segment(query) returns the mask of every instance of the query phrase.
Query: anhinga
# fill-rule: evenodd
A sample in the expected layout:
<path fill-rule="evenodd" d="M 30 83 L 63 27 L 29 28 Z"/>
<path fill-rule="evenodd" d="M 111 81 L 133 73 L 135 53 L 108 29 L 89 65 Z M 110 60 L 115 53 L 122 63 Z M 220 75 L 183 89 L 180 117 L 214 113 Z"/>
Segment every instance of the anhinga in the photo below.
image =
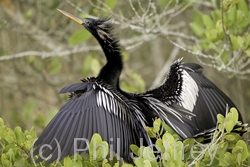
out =
<path fill-rule="evenodd" d="M 94 133 L 99 133 L 103 140 L 113 144 L 113 150 L 119 154 L 126 161 L 131 161 L 130 148 L 130 144 L 139 144 L 141 137 L 146 145 L 152 145 L 151 141 L 146 132 L 145 128 L 147 123 L 152 124 L 152 118 L 159 117 L 164 121 L 179 134 L 182 139 L 194 136 L 216 127 L 216 117 L 218 113 L 225 115 L 226 111 L 226 105 L 233 107 L 235 106 L 229 98 L 210 81 L 202 75 L 202 67 L 196 64 L 182 64 L 180 59 L 173 63 L 169 73 L 164 83 L 158 88 L 139 94 L 129 93 L 120 89 L 119 83 L 119 79 L 123 66 L 121 51 L 119 42 L 112 34 L 113 25 L 109 19 L 94 19 L 90 18 L 80 19 L 66 12 L 59 10 L 62 13 L 85 27 L 96 39 L 99 43 L 106 57 L 107 61 L 97 77 L 92 77 L 87 79 L 83 79 L 81 83 L 72 84 L 63 88 L 59 93 L 71 93 L 69 101 L 64 105 L 50 122 L 37 140 L 34 145 L 36 148 L 33 155 L 39 154 L 42 148 L 42 157 L 47 157 L 52 154 L 50 159 L 45 163 L 50 163 L 57 159 L 61 159 L 68 155 L 74 154 L 74 138 L 83 138 L 89 141 Z M 77 148 L 86 148 L 86 141 L 79 140 L 77 143 Z M 58 158 L 58 153 L 57 144 L 59 144 L 61 153 Z M 46 144 L 51 146 L 51 148 L 42 147 Z M 43 161 L 40 155 L 37 162 Z M 241 116 L 238 120 L 242 121 Z"/>

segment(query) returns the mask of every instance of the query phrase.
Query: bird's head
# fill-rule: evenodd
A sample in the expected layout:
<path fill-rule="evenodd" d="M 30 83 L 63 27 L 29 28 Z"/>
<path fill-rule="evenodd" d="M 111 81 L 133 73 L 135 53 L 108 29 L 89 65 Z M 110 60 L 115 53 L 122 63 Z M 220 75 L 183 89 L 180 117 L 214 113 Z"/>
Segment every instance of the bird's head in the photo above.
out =
<path fill-rule="evenodd" d="M 71 19 L 84 26 L 91 34 L 97 38 L 101 38 L 101 40 L 105 41 L 109 41 L 109 39 L 113 39 L 112 38 L 110 33 L 113 28 L 112 20 L 111 20 L 107 18 L 96 19 L 90 18 L 84 18 L 82 19 L 72 15 L 64 11 L 58 9 L 61 13 L 65 15 Z"/>

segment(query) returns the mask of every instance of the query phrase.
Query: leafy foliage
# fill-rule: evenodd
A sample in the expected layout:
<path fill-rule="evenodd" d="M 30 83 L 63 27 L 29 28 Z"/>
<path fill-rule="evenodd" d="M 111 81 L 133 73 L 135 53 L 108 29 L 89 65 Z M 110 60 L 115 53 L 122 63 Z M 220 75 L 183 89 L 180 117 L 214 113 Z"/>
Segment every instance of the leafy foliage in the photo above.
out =
<path fill-rule="evenodd" d="M 131 145 L 130 147 L 134 155 L 134 164 L 128 164 L 124 163 L 115 157 L 110 158 L 108 155 L 110 152 L 108 143 L 102 140 L 101 136 L 98 134 L 94 134 L 89 144 L 88 154 L 80 155 L 75 155 L 71 157 L 67 157 L 60 161 L 54 162 L 48 166 L 62 166 L 69 167 L 74 166 L 78 167 L 85 166 L 91 167 L 98 166 L 109 167 L 113 166 L 117 167 L 122 165 L 123 167 L 140 166 L 152 167 L 163 166 L 197 166 L 195 167 L 216 166 L 226 167 L 233 166 L 237 167 L 246 166 L 250 163 L 250 145 L 247 145 L 240 135 L 232 131 L 234 126 L 237 125 L 238 111 L 234 108 L 232 108 L 226 117 L 218 114 L 218 130 L 214 132 L 211 143 L 207 144 L 203 144 L 197 141 L 197 139 L 190 138 L 183 141 L 179 140 L 178 135 L 159 119 L 154 120 L 153 127 L 147 127 L 148 134 L 152 137 L 156 138 L 155 144 L 151 147 Z M 26 130 L 24 131 L 19 127 L 12 129 L 6 126 L 1 118 L 0 121 L 0 150 L 1 156 L 0 167 L 15 166 L 34 166 L 34 160 L 38 157 L 31 157 L 30 150 L 37 136 L 34 127 L 30 131 Z M 35 165 L 39 166 L 45 166 L 44 162 Z"/>
<path fill-rule="evenodd" d="M 198 37 L 199 41 L 194 49 L 198 53 L 203 52 L 207 52 L 212 55 L 202 55 L 200 56 L 207 59 L 211 59 L 215 67 L 219 70 L 224 70 L 228 72 L 232 75 L 239 74 L 240 72 L 245 73 L 244 70 L 245 70 L 242 63 L 242 58 L 245 61 L 249 59 L 250 55 L 250 33 L 249 35 L 250 17 L 249 8 L 246 0 L 242 0 L 222 0 L 221 4 L 217 4 L 217 9 L 210 12 L 210 14 L 205 14 L 200 11 L 193 12 L 193 21 L 191 25 L 194 34 Z M 232 64 L 236 64 L 239 63 L 239 65 L 236 69 Z"/>

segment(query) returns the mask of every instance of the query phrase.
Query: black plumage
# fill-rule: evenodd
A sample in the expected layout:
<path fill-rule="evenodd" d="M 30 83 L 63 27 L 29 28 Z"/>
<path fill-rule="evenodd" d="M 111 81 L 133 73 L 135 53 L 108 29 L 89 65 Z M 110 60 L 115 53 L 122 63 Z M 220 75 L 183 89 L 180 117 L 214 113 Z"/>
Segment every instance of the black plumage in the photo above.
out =
<path fill-rule="evenodd" d="M 146 125 L 151 126 L 154 118 L 159 117 L 177 132 L 183 139 L 194 136 L 216 127 L 216 116 L 219 112 L 225 116 L 227 104 L 231 107 L 235 106 L 230 99 L 211 82 L 202 75 L 202 67 L 196 64 L 183 64 L 178 60 L 170 66 L 170 71 L 164 83 L 158 88 L 139 94 L 124 92 L 119 86 L 119 79 L 123 66 L 121 52 L 119 42 L 112 34 L 113 25 L 111 20 L 107 19 L 90 19 L 92 18 L 80 19 L 63 11 L 59 11 L 85 27 L 97 40 L 102 48 L 107 60 L 107 62 L 101 70 L 98 76 L 86 79 L 83 79 L 81 83 L 72 84 L 63 88 L 59 93 L 71 93 L 69 101 L 63 106 L 47 126 L 34 145 L 36 148 L 33 155 L 41 154 L 40 149 L 42 149 L 42 156 L 38 158 L 37 162 L 43 161 L 42 157 L 47 157 L 52 154 L 51 158 L 46 161 L 50 163 L 57 159 L 61 159 L 68 155 L 74 154 L 74 138 L 83 138 L 89 141 L 94 133 L 99 133 L 106 142 L 114 144 L 113 150 L 119 154 L 125 161 L 132 162 L 129 146 L 132 144 L 139 144 L 142 138 L 145 145 L 152 145 L 151 140 L 148 136 L 145 129 Z M 77 143 L 77 148 L 86 148 L 86 141 L 79 140 Z M 43 147 L 44 144 L 51 145 L 53 149 Z M 59 155 L 57 150 L 58 143 L 61 149 Z"/>
<path fill-rule="evenodd" d="M 159 116 L 169 125 L 184 139 L 190 137 L 197 136 L 206 132 L 213 132 L 216 128 L 217 118 L 217 114 L 225 115 L 229 108 L 236 107 L 234 103 L 214 84 L 209 80 L 202 74 L 203 69 L 200 65 L 192 63 L 181 63 L 181 58 L 171 65 L 169 73 L 164 83 L 159 87 L 138 96 L 153 97 L 164 103 L 166 106 L 170 106 L 175 109 L 179 114 L 181 110 L 182 111 L 190 111 L 195 116 L 191 117 L 181 117 L 181 121 L 176 120 L 165 117 L 160 114 Z M 243 120 L 239 112 L 239 121 L 243 123 Z"/>

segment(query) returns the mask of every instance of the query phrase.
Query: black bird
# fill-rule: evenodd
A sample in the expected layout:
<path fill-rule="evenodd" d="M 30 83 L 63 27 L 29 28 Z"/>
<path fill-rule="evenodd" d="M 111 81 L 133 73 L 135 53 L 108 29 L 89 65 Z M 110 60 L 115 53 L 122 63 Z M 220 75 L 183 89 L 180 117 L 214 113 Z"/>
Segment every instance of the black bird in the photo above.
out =
<path fill-rule="evenodd" d="M 146 122 L 144 115 L 142 113 L 142 108 L 133 96 L 121 90 L 119 86 L 119 79 L 123 66 L 121 52 L 119 42 L 112 34 L 112 21 L 108 19 L 90 19 L 92 18 L 80 19 L 75 17 L 65 12 L 58 10 L 72 19 L 81 24 L 95 37 L 101 46 L 108 62 L 106 64 L 101 70 L 98 76 L 82 80 L 82 82 L 70 85 L 63 88 L 59 93 L 64 93 L 71 92 L 70 100 L 64 105 L 50 122 L 33 146 L 37 147 L 33 154 L 34 155 L 40 154 L 41 148 L 43 149 L 42 155 L 37 159 L 37 163 L 43 160 L 42 157 L 47 157 L 52 153 L 51 157 L 46 163 L 50 163 L 57 159 L 61 159 L 68 155 L 74 155 L 74 139 L 77 138 L 85 139 L 89 141 L 94 133 L 99 133 L 104 141 L 113 144 L 114 150 L 116 152 L 127 161 L 131 163 L 130 150 L 130 145 L 139 143 L 141 137 L 147 145 L 151 145 L 151 141 L 145 130 Z M 77 143 L 77 148 L 86 148 L 87 146 L 85 140 L 79 140 Z M 50 145 L 53 149 L 47 148 L 43 148 L 45 144 Z M 61 150 L 58 150 L 57 142 L 59 144 Z"/>
<path fill-rule="evenodd" d="M 66 12 L 59 10 L 62 13 L 85 27 L 96 39 L 102 48 L 107 60 L 106 64 L 101 70 L 98 76 L 82 80 L 82 82 L 70 85 L 63 88 L 59 93 L 71 93 L 69 101 L 63 105 L 57 114 L 46 127 L 34 145 L 36 148 L 32 155 L 40 154 L 37 162 L 43 161 L 42 157 L 47 157 L 52 154 L 50 159 L 45 163 L 50 163 L 57 159 L 61 159 L 68 155 L 74 155 L 74 138 L 83 138 L 89 141 L 94 133 L 99 133 L 103 139 L 114 146 L 113 150 L 119 154 L 125 161 L 132 162 L 129 148 L 130 144 L 140 144 L 140 139 L 143 139 L 144 145 L 151 145 L 152 143 L 145 130 L 146 124 L 152 125 L 152 120 L 158 116 L 178 133 L 182 139 L 200 134 L 216 127 L 216 115 L 219 113 L 225 115 L 226 111 L 226 105 L 233 107 L 235 106 L 229 98 L 210 81 L 202 75 L 202 67 L 196 64 L 182 64 L 180 59 L 173 63 L 169 73 L 164 83 L 158 88 L 139 94 L 129 93 L 122 90 L 119 86 L 119 79 L 123 66 L 122 57 L 119 42 L 112 34 L 113 25 L 111 20 L 107 19 L 93 19 L 89 18 L 83 19 L 78 18 Z M 80 140 L 77 143 L 77 148 L 87 148 L 86 141 Z M 46 147 L 42 147 L 49 144 L 53 149 Z M 58 151 L 58 143 L 61 147 Z"/>

